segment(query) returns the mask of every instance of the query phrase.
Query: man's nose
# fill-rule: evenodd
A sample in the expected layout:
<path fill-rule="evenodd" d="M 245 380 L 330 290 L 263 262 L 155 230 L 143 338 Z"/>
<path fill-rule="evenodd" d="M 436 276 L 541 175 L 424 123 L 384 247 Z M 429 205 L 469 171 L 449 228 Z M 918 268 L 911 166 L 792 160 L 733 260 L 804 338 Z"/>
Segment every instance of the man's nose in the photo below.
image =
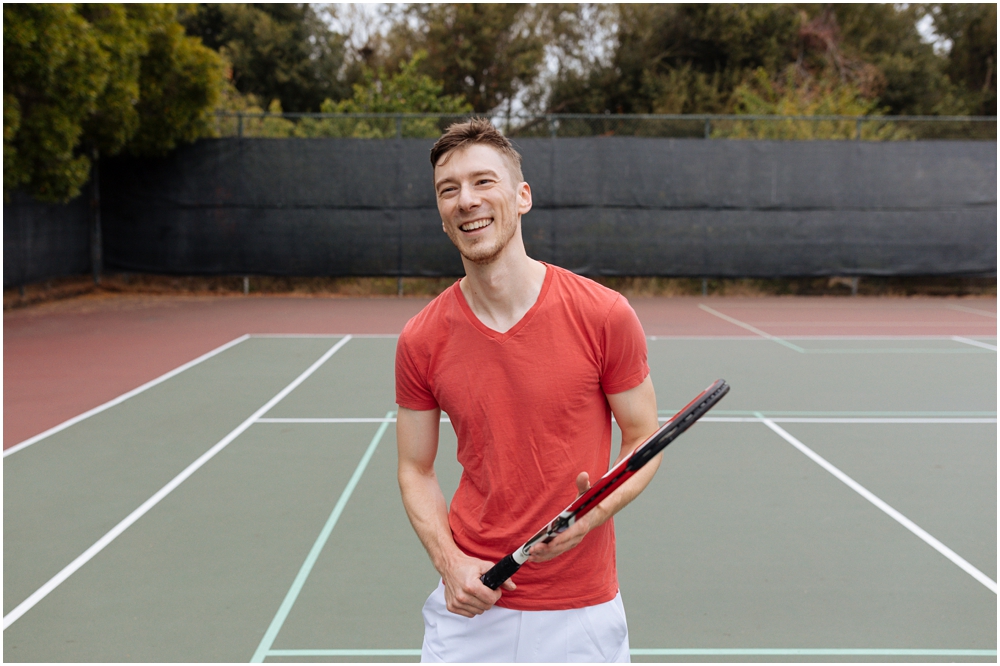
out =
<path fill-rule="evenodd" d="M 479 206 L 481 202 L 480 198 L 473 187 L 467 186 L 462 186 L 460 190 L 458 202 L 459 205 L 462 210 L 471 210 Z"/>

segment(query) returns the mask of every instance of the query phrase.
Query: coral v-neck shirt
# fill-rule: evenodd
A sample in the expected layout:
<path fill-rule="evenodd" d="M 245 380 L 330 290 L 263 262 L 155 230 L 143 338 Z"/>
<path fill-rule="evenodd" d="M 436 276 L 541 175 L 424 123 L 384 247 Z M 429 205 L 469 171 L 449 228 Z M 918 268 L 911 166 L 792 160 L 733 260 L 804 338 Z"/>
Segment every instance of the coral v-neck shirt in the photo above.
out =
<path fill-rule="evenodd" d="M 456 544 L 468 555 L 494 562 L 509 554 L 576 498 L 575 477 L 584 470 L 595 480 L 607 471 L 611 457 L 611 412 L 606 396 L 637 387 L 648 374 L 646 340 L 640 323 L 624 296 L 558 267 L 549 265 L 537 301 L 514 327 L 502 334 L 485 326 L 471 310 L 457 282 L 408 322 L 399 339 L 396 355 L 396 395 L 399 406 L 414 410 L 440 409 L 448 414 L 458 438 L 458 459 L 464 470 L 449 509 L 449 521 Z M 505 592 L 497 605 L 518 610 L 557 610 L 595 605 L 613 599 L 618 591 L 613 521 L 608 521 L 588 534 L 579 546 L 546 563 L 527 563 L 512 577 L 518 590 Z"/>

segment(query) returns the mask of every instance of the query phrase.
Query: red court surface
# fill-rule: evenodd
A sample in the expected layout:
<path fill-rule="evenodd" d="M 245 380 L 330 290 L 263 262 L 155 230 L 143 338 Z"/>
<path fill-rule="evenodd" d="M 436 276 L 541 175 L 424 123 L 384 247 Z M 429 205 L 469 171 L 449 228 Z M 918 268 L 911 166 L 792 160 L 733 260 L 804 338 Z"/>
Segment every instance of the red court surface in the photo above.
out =
<path fill-rule="evenodd" d="M 4 449 L 123 394 L 243 334 L 396 334 L 429 300 L 414 298 L 172 297 L 127 296 L 112 298 L 81 298 L 4 312 Z M 640 297 L 630 300 L 649 335 L 682 337 L 831 336 L 936 336 L 996 337 L 996 298 L 752 298 Z"/>

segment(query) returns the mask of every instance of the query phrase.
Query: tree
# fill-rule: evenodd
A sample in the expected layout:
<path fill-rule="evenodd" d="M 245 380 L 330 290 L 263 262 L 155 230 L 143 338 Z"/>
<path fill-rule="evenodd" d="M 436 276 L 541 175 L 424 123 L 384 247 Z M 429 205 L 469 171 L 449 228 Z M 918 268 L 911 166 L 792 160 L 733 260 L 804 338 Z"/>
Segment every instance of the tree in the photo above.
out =
<path fill-rule="evenodd" d="M 915 5 L 866 4 L 798 5 L 672 4 L 622 5 L 611 8 L 615 29 L 610 58 L 581 71 L 571 69 L 561 72 L 553 83 L 547 107 L 551 112 L 620 113 L 729 113 L 738 109 L 737 89 L 757 78 L 760 68 L 769 73 L 772 84 L 781 87 L 788 66 L 795 66 L 798 75 L 853 86 L 863 99 L 892 114 L 964 114 L 968 106 L 946 72 L 946 62 L 922 38 L 916 26 L 923 10 Z M 995 53 L 995 27 L 992 33 Z"/>
<path fill-rule="evenodd" d="M 200 37 L 203 43 L 223 55 L 230 62 L 233 83 L 240 93 L 254 95 L 263 100 L 278 99 L 285 110 L 299 112 L 316 111 L 324 99 L 340 99 L 350 94 L 350 88 L 341 79 L 340 72 L 344 64 L 345 37 L 334 32 L 311 5 L 301 3 L 257 4 L 235 3 L 231 4 L 200 4 L 182 15 L 181 20 L 190 35 Z"/>
<path fill-rule="evenodd" d="M 324 114 L 402 114 L 427 113 L 463 116 L 471 112 L 471 106 L 460 97 L 444 95 L 442 84 L 419 72 L 420 65 L 427 54 L 419 51 L 412 59 L 401 64 L 399 70 L 390 74 L 383 68 L 363 68 L 360 82 L 353 84 L 353 96 L 342 101 L 325 100 L 320 108 Z M 253 115 L 243 119 L 243 136 L 274 138 L 303 137 L 392 138 L 398 134 L 410 138 L 421 137 L 426 138 L 439 136 L 441 132 L 441 118 L 401 118 L 399 127 L 394 117 L 301 118 L 296 122 L 283 117 L 280 101 L 276 99 L 271 102 L 266 115 Z M 260 107 L 252 107 L 247 110 L 251 114 L 262 114 Z"/>
<path fill-rule="evenodd" d="M 753 77 L 736 88 L 733 95 L 735 113 L 741 115 L 816 116 L 879 116 L 884 112 L 855 85 L 836 76 L 812 76 L 794 65 L 788 65 L 782 78 L 775 80 L 771 73 L 761 68 L 756 71 Z M 768 139 L 857 139 L 858 126 L 854 120 L 805 120 L 785 119 L 761 121 L 752 120 L 714 121 L 712 133 L 713 138 Z M 861 127 L 861 138 L 865 140 L 898 140 L 912 137 L 896 124 L 890 122 L 864 122 Z"/>
<path fill-rule="evenodd" d="M 221 59 L 195 39 L 184 36 L 173 5 L 78 5 L 4 4 L 4 199 L 19 186 L 43 201 L 66 201 L 78 195 L 89 176 L 92 154 L 111 155 L 128 148 L 131 152 L 160 154 L 209 131 L 212 113 L 222 81 Z"/>
<path fill-rule="evenodd" d="M 997 91 L 997 8 L 995 3 L 982 4 L 933 4 L 926 10 L 933 18 L 935 31 L 952 43 L 948 51 L 946 71 L 952 82 L 962 87 L 964 96 L 971 112 L 980 115 L 996 115 L 997 109 L 996 97 Z"/>
<path fill-rule="evenodd" d="M 773 72 L 794 59 L 799 15 L 785 6 L 762 5 L 694 4 L 668 5 L 651 4 L 647 5 L 619 5 L 615 7 L 617 32 L 610 62 L 583 74 L 570 71 L 554 83 L 549 105 L 552 111 L 596 113 L 668 113 L 721 112 L 728 106 L 730 94 L 750 73 L 760 67 Z"/>
<path fill-rule="evenodd" d="M 4 4 L 4 200 L 20 185 L 43 200 L 66 200 L 76 195 L 88 176 L 90 160 L 77 152 L 86 118 L 97 109 L 97 101 L 109 78 L 109 58 L 86 21 L 71 7 L 63 5 Z"/>
<path fill-rule="evenodd" d="M 339 102 L 325 101 L 322 108 L 324 113 L 358 114 L 391 113 L 438 113 L 459 116 L 472 112 L 472 106 L 460 96 L 445 94 L 441 83 L 419 72 L 427 53 L 419 52 L 407 62 L 402 63 L 398 71 L 390 75 L 383 69 L 364 71 L 360 82 L 353 86 L 353 97 Z M 358 138 L 389 138 L 399 133 L 407 137 L 435 137 L 441 134 L 440 120 L 433 118 L 413 118 L 401 120 L 404 124 L 397 128 L 395 119 L 366 118 L 362 119 L 331 119 L 300 122 L 297 135 L 348 136 Z"/>
<path fill-rule="evenodd" d="M 918 5 L 899 6 L 888 4 L 835 4 L 821 10 L 832 12 L 838 27 L 840 41 L 838 48 L 847 56 L 869 63 L 878 69 L 885 81 L 877 95 L 879 106 L 885 106 L 890 115 L 954 115 L 968 113 L 968 107 L 960 98 L 960 91 L 949 78 L 945 70 L 946 61 L 935 53 L 932 45 L 925 42 L 916 27 L 921 13 Z"/>
<path fill-rule="evenodd" d="M 441 4 L 412 4 L 403 9 L 389 37 L 389 64 L 409 59 L 419 51 L 426 51 L 426 58 L 421 60 L 420 71 L 442 84 L 445 94 L 464 97 L 479 113 L 488 112 L 508 102 L 523 88 L 530 85 L 536 78 L 543 61 L 550 10 L 543 6 L 508 4 Z"/>

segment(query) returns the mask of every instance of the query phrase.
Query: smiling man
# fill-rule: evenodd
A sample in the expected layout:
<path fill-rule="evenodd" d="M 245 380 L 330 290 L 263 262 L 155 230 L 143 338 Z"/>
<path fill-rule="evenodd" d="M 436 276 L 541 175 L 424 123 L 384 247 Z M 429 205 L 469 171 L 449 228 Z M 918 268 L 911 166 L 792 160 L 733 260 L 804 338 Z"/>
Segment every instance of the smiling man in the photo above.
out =
<path fill-rule="evenodd" d="M 658 457 L 551 543 L 534 545 L 529 561 L 497 591 L 483 585 L 479 577 L 533 534 L 609 468 L 612 413 L 622 431 L 621 460 L 658 428 L 657 411 L 642 326 L 624 297 L 585 278 L 527 257 L 520 221 L 532 208 L 531 188 L 522 177 L 520 154 L 485 118 L 452 125 L 431 149 L 434 185 L 443 228 L 461 254 L 466 274 L 407 323 L 396 348 L 398 478 L 406 512 L 442 581 L 424 605 L 423 661 L 485 662 L 629 661 L 627 626 L 617 582 L 613 515 L 642 491 L 658 468 Z M 458 437 L 458 459 L 464 471 L 449 510 L 434 471 L 441 412 L 447 413 Z"/>

